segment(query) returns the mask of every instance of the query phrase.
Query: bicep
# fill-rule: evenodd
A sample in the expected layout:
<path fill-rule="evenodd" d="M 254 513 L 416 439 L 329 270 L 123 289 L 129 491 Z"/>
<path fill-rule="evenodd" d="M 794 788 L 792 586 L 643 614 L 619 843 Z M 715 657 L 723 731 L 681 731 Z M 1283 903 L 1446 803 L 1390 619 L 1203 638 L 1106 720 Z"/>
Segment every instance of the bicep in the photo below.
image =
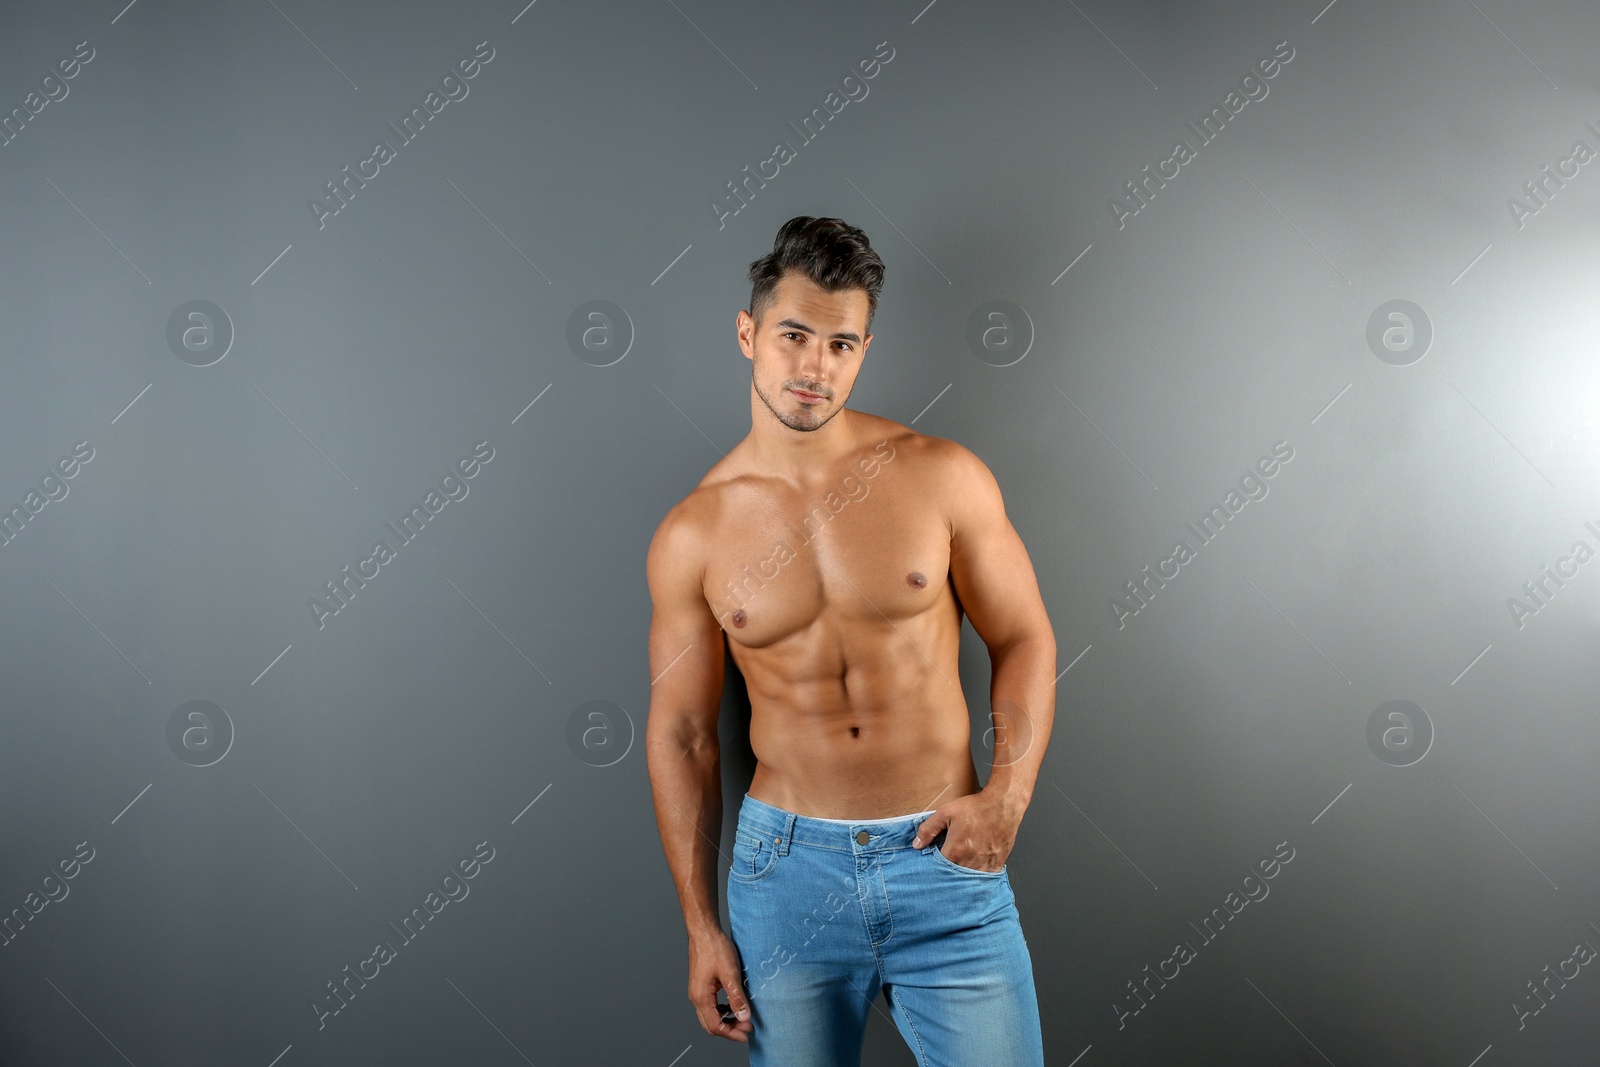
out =
<path fill-rule="evenodd" d="M 1031 559 L 1023 542 L 1007 516 L 1000 488 L 992 473 L 973 453 L 954 444 L 949 511 L 951 526 L 951 576 L 956 593 L 975 630 L 993 652 L 1022 639 L 1052 635 Z"/>
<path fill-rule="evenodd" d="M 647 565 L 652 607 L 648 654 L 651 683 L 649 721 L 652 729 L 684 735 L 714 734 L 720 706 L 724 666 L 724 635 L 700 588 L 698 566 L 688 538 L 670 530 L 653 541 Z"/>

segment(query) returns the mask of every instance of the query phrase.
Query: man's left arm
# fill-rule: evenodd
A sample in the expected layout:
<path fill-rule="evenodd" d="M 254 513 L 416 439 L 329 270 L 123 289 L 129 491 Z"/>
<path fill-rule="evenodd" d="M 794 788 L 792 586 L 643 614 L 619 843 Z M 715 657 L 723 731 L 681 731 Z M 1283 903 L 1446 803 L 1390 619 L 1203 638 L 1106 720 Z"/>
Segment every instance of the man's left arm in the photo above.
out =
<path fill-rule="evenodd" d="M 944 852 L 953 862 L 983 870 L 997 870 L 1005 863 L 1032 795 L 1051 733 L 1055 704 L 1056 642 L 1028 552 L 1006 514 L 999 486 L 986 465 L 966 447 L 947 441 L 940 446 L 945 450 L 947 514 L 951 529 L 951 579 L 966 615 L 989 650 L 992 670 L 991 707 L 995 743 L 991 774 L 983 790 L 941 807 L 922 824 L 915 846 L 920 847 L 948 826 Z"/>

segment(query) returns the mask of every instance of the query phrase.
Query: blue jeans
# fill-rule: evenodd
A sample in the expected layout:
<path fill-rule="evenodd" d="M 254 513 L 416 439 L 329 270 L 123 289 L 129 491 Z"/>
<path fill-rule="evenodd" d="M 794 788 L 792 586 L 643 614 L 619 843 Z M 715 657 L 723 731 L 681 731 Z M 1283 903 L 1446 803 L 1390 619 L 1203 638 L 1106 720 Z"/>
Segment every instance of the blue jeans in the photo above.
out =
<path fill-rule="evenodd" d="M 754 1023 L 748 1046 L 753 1067 L 858 1067 L 869 1010 L 883 1011 L 879 991 L 886 995 L 893 1020 L 921 1067 L 1043 1067 L 1041 1028 L 1031 964 L 1007 871 L 985 872 L 957 865 L 942 854 L 943 833 L 919 850 L 910 846 L 922 818 L 842 824 L 804 817 L 745 795 L 739 812 L 727 889 L 732 939 L 739 950 Z"/>

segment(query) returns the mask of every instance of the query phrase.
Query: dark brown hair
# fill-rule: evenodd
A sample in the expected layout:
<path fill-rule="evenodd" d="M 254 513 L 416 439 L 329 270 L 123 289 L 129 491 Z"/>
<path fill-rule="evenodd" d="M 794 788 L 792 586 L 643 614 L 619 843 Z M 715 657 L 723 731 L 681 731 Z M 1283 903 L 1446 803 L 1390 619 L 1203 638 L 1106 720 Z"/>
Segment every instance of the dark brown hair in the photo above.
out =
<path fill-rule="evenodd" d="M 862 230 L 834 217 L 795 216 L 783 224 L 777 232 L 772 251 L 751 263 L 748 275 L 752 288 L 749 313 L 759 322 L 775 300 L 777 282 L 788 271 L 798 271 L 829 293 L 857 287 L 866 291 L 869 303 L 867 326 L 869 333 L 883 281 L 884 265 Z"/>

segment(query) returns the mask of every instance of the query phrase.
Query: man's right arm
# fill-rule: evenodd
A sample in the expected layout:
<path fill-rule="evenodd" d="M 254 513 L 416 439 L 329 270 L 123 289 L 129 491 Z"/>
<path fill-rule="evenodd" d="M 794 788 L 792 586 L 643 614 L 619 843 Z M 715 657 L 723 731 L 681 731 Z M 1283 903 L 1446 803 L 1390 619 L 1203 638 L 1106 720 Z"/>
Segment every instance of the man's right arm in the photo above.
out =
<path fill-rule="evenodd" d="M 681 505 L 667 515 L 653 537 L 647 557 L 647 577 L 652 603 L 649 649 L 651 692 L 646 730 L 646 756 L 658 828 L 684 916 L 690 951 L 689 995 L 706 1032 L 742 1041 L 753 1026 L 747 1021 L 723 1024 L 715 1008 L 717 988 L 727 989 L 730 1006 L 749 1020 L 736 949 L 722 929 L 716 888 L 722 820 L 720 753 L 717 726 L 724 675 L 724 634 L 703 595 L 701 577 L 702 541 L 681 514 Z"/>

